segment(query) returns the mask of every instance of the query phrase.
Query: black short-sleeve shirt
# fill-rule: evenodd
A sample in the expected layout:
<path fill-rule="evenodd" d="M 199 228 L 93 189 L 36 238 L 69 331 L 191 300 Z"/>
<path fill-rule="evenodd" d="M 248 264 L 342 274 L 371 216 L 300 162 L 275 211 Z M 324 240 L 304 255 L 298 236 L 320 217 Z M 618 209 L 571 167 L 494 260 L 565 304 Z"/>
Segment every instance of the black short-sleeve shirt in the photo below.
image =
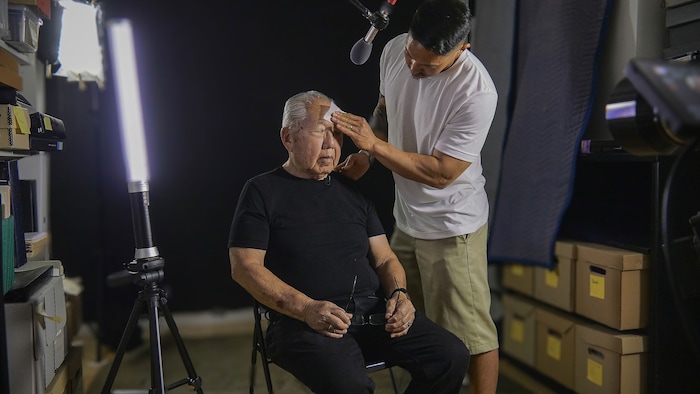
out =
<path fill-rule="evenodd" d="M 266 250 L 265 266 L 286 283 L 315 299 L 331 300 L 341 306 L 348 298 L 352 289 L 353 279 L 357 276 L 355 296 L 379 294 L 379 281 L 368 260 L 369 237 L 385 233 L 373 205 L 355 186 L 354 182 L 341 175 L 333 174 L 324 180 L 311 180 L 294 177 L 281 168 L 253 177 L 246 183 L 241 193 L 232 224 L 228 243 L 229 247 L 239 247 Z"/>

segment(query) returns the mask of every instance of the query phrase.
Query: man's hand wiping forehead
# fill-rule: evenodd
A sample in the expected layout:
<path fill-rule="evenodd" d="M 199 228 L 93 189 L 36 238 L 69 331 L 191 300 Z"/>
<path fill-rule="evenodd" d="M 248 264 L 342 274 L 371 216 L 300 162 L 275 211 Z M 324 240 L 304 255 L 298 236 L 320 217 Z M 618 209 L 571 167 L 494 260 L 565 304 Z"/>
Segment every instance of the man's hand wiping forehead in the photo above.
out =
<path fill-rule="evenodd" d="M 328 121 L 331 122 L 331 114 L 337 111 L 344 112 L 334 103 L 336 102 L 331 102 L 331 104 L 328 111 L 324 114 L 323 119 Z"/>

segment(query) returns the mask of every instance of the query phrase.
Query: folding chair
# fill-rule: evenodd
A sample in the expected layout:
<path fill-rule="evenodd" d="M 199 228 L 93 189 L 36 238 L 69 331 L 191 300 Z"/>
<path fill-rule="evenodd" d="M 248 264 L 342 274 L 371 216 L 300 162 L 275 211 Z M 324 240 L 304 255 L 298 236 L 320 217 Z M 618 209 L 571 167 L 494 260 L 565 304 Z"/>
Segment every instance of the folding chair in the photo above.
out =
<path fill-rule="evenodd" d="M 262 322 L 262 315 L 269 321 L 269 312 L 264 306 L 255 300 L 253 309 L 255 322 L 254 323 L 253 348 L 251 358 L 250 381 L 250 385 L 249 390 L 250 394 L 254 394 L 257 355 L 260 353 L 265 380 L 267 388 L 269 394 L 273 394 L 273 390 L 269 366 L 272 361 L 268 356 L 266 347 Z M 393 372 L 392 368 L 382 361 L 366 365 L 367 372 L 373 372 L 383 370 L 388 368 L 390 375 L 394 392 L 399 394 L 398 386 Z"/>

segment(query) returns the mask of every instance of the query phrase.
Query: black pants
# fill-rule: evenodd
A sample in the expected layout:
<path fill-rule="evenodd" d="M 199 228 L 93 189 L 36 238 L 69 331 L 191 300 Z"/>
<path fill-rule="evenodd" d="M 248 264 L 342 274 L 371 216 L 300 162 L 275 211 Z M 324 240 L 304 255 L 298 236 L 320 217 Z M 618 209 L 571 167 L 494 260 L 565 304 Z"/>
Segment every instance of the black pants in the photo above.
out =
<path fill-rule="evenodd" d="M 291 373 L 315 393 L 351 394 L 370 393 L 374 392 L 374 385 L 365 368 L 366 363 L 383 360 L 389 365 L 398 366 L 408 371 L 413 378 L 405 393 L 432 393 L 437 394 L 458 393 L 468 368 L 470 355 L 463 342 L 451 333 L 436 324 L 420 313 L 416 313 L 416 318 L 407 335 L 392 339 L 382 326 L 351 326 L 348 333 L 341 339 L 330 338 L 315 331 L 303 322 L 287 317 L 281 317 L 273 321 L 266 335 L 269 355 L 276 364 Z"/>

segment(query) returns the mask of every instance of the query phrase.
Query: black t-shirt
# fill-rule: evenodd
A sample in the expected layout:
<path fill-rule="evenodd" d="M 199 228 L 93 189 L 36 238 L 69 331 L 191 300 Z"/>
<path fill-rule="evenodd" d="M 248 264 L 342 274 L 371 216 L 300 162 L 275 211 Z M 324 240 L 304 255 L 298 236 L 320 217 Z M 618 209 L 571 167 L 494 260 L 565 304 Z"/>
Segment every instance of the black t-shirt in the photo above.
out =
<path fill-rule="evenodd" d="M 368 261 L 369 237 L 385 233 L 372 203 L 359 192 L 352 181 L 341 175 L 334 174 L 322 181 L 297 178 L 288 173 L 281 167 L 253 178 L 246 183 L 241 193 L 232 224 L 228 243 L 229 247 L 239 247 L 266 250 L 265 266 L 286 283 L 314 299 L 332 300 L 344 308 L 352 289 L 354 276 L 358 276 L 354 296 L 377 294 L 381 296 L 378 277 Z"/>

